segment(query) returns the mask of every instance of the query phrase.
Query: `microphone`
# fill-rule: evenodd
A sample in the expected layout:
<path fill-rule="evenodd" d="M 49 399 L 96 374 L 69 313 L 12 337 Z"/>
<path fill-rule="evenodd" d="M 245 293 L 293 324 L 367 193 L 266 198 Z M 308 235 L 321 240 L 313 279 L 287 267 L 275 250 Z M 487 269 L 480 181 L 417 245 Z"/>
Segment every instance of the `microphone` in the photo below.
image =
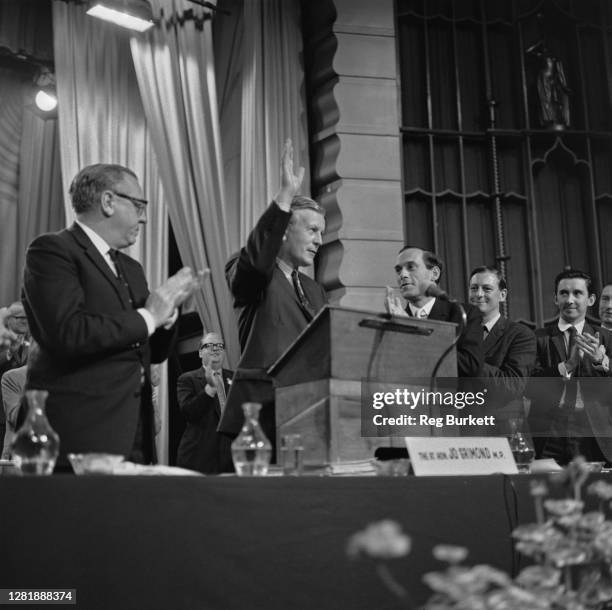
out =
<path fill-rule="evenodd" d="M 437 284 L 431 283 L 427 288 L 425 294 L 429 297 L 433 297 L 442 300 L 447 301 L 451 301 L 451 300 L 447 293 L 440 288 Z"/>
<path fill-rule="evenodd" d="M 460 313 L 460 317 L 456 335 L 453 341 L 441 355 L 435 365 L 430 377 L 430 391 L 435 391 L 437 385 L 436 383 L 438 372 L 442 363 L 458 342 L 467 324 L 467 315 L 463 306 L 455 299 L 453 299 L 435 283 L 431 283 L 426 290 L 425 294 L 430 297 L 434 297 L 439 300 L 447 302 Z"/>

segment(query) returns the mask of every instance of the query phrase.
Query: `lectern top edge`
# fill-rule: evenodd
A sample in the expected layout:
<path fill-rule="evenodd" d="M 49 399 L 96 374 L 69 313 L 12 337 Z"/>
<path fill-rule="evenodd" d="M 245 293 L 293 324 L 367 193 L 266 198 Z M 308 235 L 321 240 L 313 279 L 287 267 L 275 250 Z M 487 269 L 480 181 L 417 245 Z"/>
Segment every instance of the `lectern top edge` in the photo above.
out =
<path fill-rule="evenodd" d="M 392 316 L 388 313 L 371 311 L 335 305 L 327 305 L 322 308 L 308 325 L 303 330 L 293 342 L 267 370 L 268 375 L 274 377 L 277 372 L 290 356 L 300 348 L 306 337 L 316 331 L 317 328 L 322 325 L 324 320 L 334 312 L 348 312 L 379 320 L 392 320 L 396 325 L 410 326 L 416 324 L 431 324 L 438 327 L 456 327 L 456 323 L 434 320 L 421 320 L 410 317 Z"/>

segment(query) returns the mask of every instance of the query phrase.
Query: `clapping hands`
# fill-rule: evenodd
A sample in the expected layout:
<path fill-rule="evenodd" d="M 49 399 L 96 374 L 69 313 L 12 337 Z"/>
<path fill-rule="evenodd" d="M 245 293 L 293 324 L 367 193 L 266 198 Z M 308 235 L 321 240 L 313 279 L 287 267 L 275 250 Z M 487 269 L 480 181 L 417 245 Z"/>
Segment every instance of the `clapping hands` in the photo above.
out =
<path fill-rule="evenodd" d="M 162 326 L 172 318 L 176 308 L 178 307 L 199 288 L 210 274 L 210 269 L 201 270 L 195 273 L 188 267 L 183 267 L 149 295 L 145 307 L 152 315 L 155 321 L 156 327 Z"/>

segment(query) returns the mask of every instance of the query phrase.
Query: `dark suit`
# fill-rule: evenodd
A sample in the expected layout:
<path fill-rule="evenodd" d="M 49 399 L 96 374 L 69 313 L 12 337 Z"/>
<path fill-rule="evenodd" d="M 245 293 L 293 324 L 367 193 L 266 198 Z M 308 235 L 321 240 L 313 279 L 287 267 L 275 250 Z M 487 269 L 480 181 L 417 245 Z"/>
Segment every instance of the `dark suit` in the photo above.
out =
<path fill-rule="evenodd" d="M 234 306 L 238 317 L 239 335 L 242 354 L 232 385 L 225 410 L 221 420 L 219 430 L 233 436 L 237 435 L 243 423 L 242 403 L 250 401 L 261 402 L 263 407 L 259 417 L 265 434 L 274 443 L 275 437 L 274 392 L 272 380 L 266 373 L 267 368 L 276 361 L 308 324 L 308 319 L 302 310 L 292 285 L 275 263 L 292 213 L 282 211 L 274 201 L 264 213 L 249 236 L 246 247 L 242 248 L 238 257 L 231 259 L 226 268 L 227 279 L 234 299 Z M 323 287 L 301 272 L 299 276 L 304 291 L 315 311 L 319 311 L 327 302 Z"/>
<path fill-rule="evenodd" d="M 479 377 L 483 362 L 481 315 L 479 311 L 470 305 L 466 305 L 467 323 L 457 344 L 457 354 L 458 376 L 463 377 Z M 458 308 L 451 302 L 436 298 L 428 319 L 451 322 L 461 325 L 461 314 Z M 410 307 L 406 309 L 410 314 Z"/>
<path fill-rule="evenodd" d="M 610 378 L 610 373 L 595 368 L 590 360 L 585 356 L 569 381 L 564 379 L 559 372 L 558 365 L 567 359 L 563 334 L 556 324 L 536 330 L 537 350 L 536 366 L 533 372 L 534 379 L 527 388 L 527 394 L 532 400 L 529 416 L 530 428 L 534 436 L 534 443 L 537 457 L 557 457 L 556 452 L 560 446 L 559 439 L 564 443 L 567 439 L 567 427 L 570 423 L 579 433 L 576 437 L 576 446 L 589 460 L 603 457 L 608 461 L 612 461 L 612 398 L 607 380 L 602 383 L 589 378 Z M 579 380 L 579 387 L 584 409 L 575 410 L 575 404 L 560 406 L 564 391 L 568 392 L 575 380 Z M 583 331 L 592 334 L 599 331 L 602 344 L 606 346 L 606 354 L 612 359 L 612 336 L 610 332 L 585 322 Z M 561 461 L 567 461 L 568 456 L 560 456 Z"/>
<path fill-rule="evenodd" d="M 209 474 L 215 474 L 226 471 L 231 471 L 231 463 L 230 440 L 224 435 L 217 432 L 221 412 L 219 400 L 217 395 L 211 397 L 205 390 L 206 382 L 204 367 L 182 374 L 177 381 L 177 396 L 180 409 L 186 421 L 186 427 L 178 448 L 177 465 L 183 467 Z M 223 368 L 222 375 L 227 396 L 233 372 Z"/>
<path fill-rule="evenodd" d="M 24 276 L 23 299 L 32 335 L 40 347 L 39 356 L 30 361 L 28 387 L 48 390 L 47 412 L 50 423 L 60 436 L 60 465 L 68 452 L 106 452 L 128 456 L 132 450 L 139 421 L 145 448 L 154 452 L 154 435 L 149 370 L 150 362 L 161 362 L 167 357 L 173 333 L 159 328 L 149 340 L 145 320 L 134 309 L 144 306 L 149 292 L 142 267 L 138 262 L 123 254 L 118 258 L 130 291 L 120 282 L 102 256 L 81 228 L 75 224 L 68 229 L 36 238 L 28 248 Z"/>
<path fill-rule="evenodd" d="M 536 339 L 534 333 L 524 325 L 507 319 L 501 316 L 483 341 L 484 359 L 482 378 L 488 378 L 487 391 L 487 406 L 494 410 L 497 426 L 494 432 L 502 434 L 510 432 L 509 428 L 505 425 L 508 419 L 524 416 L 522 398 L 528 378 L 535 364 L 536 356 Z"/>

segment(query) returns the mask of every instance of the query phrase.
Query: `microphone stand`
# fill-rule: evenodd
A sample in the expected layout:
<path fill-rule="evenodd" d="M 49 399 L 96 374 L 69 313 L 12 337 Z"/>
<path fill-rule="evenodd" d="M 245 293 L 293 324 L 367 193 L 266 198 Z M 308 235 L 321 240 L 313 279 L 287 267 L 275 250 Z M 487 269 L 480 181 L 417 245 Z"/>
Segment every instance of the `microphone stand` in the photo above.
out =
<path fill-rule="evenodd" d="M 436 381 L 439 369 L 445 359 L 457 344 L 467 324 L 467 315 L 463 305 L 455 299 L 450 299 L 448 295 L 435 286 L 428 290 L 428 294 L 432 292 L 431 296 L 435 296 L 443 300 L 447 300 L 448 302 L 459 310 L 461 316 L 460 323 L 455 339 L 441 355 L 435 365 L 430 378 L 430 391 L 435 391 L 436 387 Z"/>

